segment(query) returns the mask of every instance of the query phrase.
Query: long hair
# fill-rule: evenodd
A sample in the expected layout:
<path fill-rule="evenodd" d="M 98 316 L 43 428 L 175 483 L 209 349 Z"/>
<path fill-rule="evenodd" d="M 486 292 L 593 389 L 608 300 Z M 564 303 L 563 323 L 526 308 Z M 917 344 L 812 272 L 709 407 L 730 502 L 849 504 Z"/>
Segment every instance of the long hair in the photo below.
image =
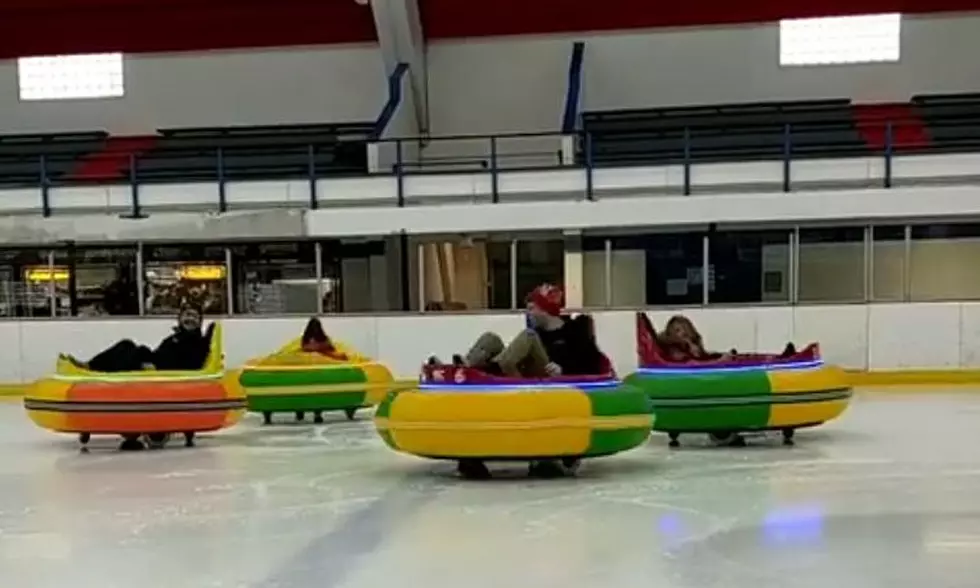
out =
<path fill-rule="evenodd" d="M 663 332 L 663 338 L 665 342 L 672 344 L 677 344 L 685 342 L 693 343 L 699 349 L 703 349 L 703 342 L 702 337 L 695 327 L 692 321 L 683 315 L 675 315 L 669 319 Z M 678 340 L 672 333 L 675 326 L 680 326 L 687 336 L 682 336 L 682 340 Z"/>
<path fill-rule="evenodd" d="M 309 319 L 301 338 L 302 343 L 314 342 L 317 343 L 329 343 L 330 341 L 320 321 L 316 316 Z"/>

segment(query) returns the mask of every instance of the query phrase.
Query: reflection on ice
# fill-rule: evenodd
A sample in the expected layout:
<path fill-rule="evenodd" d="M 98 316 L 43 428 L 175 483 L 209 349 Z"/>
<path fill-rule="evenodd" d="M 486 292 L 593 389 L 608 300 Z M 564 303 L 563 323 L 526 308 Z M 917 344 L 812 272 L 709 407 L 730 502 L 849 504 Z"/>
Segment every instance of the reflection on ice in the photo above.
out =
<path fill-rule="evenodd" d="M 263 427 L 255 420 L 221 434 L 203 438 L 198 449 L 121 454 L 107 448 L 82 456 L 73 441 L 33 429 L 16 403 L 0 403 L 0 567 L 8 584 L 27 587 L 302 586 L 365 588 L 391 584 L 442 586 L 630 587 L 799 586 L 975 586 L 980 538 L 980 453 L 980 429 L 974 422 L 980 399 L 966 393 L 910 396 L 863 395 L 839 422 L 799 434 L 796 448 L 766 442 L 739 450 L 711 448 L 706 441 L 671 452 L 661 436 L 633 452 L 582 466 L 580 479 L 545 482 L 517 475 L 485 484 L 457 481 L 451 464 L 412 459 L 386 450 L 367 421 Z"/>

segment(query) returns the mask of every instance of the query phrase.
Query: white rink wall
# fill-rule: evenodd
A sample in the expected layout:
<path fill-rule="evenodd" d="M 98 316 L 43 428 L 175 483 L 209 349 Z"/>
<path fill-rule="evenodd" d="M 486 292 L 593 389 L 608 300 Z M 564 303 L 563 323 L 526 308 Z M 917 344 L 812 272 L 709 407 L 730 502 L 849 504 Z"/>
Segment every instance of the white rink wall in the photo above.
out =
<path fill-rule="evenodd" d="M 706 309 L 689 309 L 682 311 L 695 321 L 710 347 L 721 350 L 780 350 L 789 339 L 799 344 L 820 341 L 826 360 L 857 370 L 936 369 L 980 368 L 980 303 L 897 304 Z M 483 331 L 494 330 L 506 337 L 523 327 L 523 317 L 517 314 L 469 315 L 428 314 L 405 316 L 332 316 L 324 319 L 328 332 L 363 352 L 387 363 L 399 377 L 413 377 L 427 354 L 434 353 L 444 357 L 463 350 Z M 0 364 L 0 383 L 29 382 L 52 370 L 58 351 L 88 357 L 123 337 L 153 345 L 170 331 L 171 319 L 134 319 L 114 321 L 58 320 L 13 321 L 0 323 L 0 336 L 6 345 Z M 306 318 L 235 318 L 223 320 L 227 366 L 240 366 L 248 358 L 268 354 L 302 331 Z M 600 343 L 622 374 L 635 369 L 634 311 L 604 311 L 594 313 Z M 661 327 L 672 311 L 649 311 L 654 324 Z"/>

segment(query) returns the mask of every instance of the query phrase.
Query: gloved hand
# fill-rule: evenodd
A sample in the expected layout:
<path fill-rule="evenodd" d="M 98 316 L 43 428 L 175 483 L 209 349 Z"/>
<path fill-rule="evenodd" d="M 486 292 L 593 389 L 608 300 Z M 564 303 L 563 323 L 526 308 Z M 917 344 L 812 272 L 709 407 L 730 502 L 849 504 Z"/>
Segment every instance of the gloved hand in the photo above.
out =
<path fill-rule="evenodd" d="M 554 362 L 550 362 L 544 367 L 549 376 L 556 377 L 562 375 L 562 370 L 560 366 Z"/>

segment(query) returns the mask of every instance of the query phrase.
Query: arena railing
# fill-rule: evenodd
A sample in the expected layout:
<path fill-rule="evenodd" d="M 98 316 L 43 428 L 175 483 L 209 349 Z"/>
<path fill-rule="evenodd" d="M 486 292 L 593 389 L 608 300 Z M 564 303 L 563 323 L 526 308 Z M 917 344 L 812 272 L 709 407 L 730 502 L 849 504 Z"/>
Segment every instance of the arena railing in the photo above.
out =
<path fill-rule="evenodd" d="M 42 154 L 37 156 L 37 178 L 3 179 L 4 157 L 0 157 L 0 183 L 13 188 L 40 187 L 42 214 L 52 215 L 50 189 L 64 186 L 97 185 L 128 185 L 131 193 L 133 216 L 141 216 L 140 187 L 144 185 L 212 181 L 218 184 L 217 210 L 224 213 L 228 206 L 224 191 L 227 183 L 279 179 L 305 179 L 310 185 L 310 208 L 318 208 L 322 195 L 319 180 L 343 177 L 387 176 L 397 178 L 396 206 L 406 206 L 405 179 L 420 175 L 479 173 L 489 175 L 493 202 L 500 201 L 499 178 L 501 174 L 522 171 L 581 169 L 584 173 L 584 198 L 595 200 L 593 174 L 597 168 L 679 165 L 683 168 L 683 181 L 678 191 L 685 195 L 692 194 L 692 168 L 703 162 L 722 161 L 729 163 L 771 161 L 782 161 L 782 190 L 789 193 L 793 190 L 792 169 L 794 161 L 862 157 L 882 158 L 884 171 L 881 188 L 892 187 L 892 166 L 896 153 L 917 154 L 960 152 L 980 152 L 980 134 L 975 142 L 963 142 L 958 145 L 897 145 L 894 140 L 898 123 L 885 123 L 883 144 L 879 147 L 867 146 L 860 154 L 818 150 L 815 154 L 810 144 L 802 154 L 797 148 L 793 125 L 784 125 L 779 153 L 753 153 L 736 145 L 723 153 L 702 154 L 698 152 L 690 129 L 684 129 L 676 155 L 658 163 L 640 158 L 606 157 L 597 164 L 592 133 L 586 132 L 566 133 L 548 132 L 396 138 L 365 142 L 325 142 L 309 144 L 299 156 L 300 165 L 283 166 L 280 162 L 263 169 L 261 145 L 257 144 L 248 153 L 237 147 L 212 149 L 213 166 L 195 167 L 196 176 L 182 176 L 179 169 L 172 169 L 167 178 L 151 177 L 140 171 L 141 156 L 129 154 L 128 167 L 123 174 L 105 178 L 65 179 L 56 176 L 58 155 Z M 367 166 L 323 163 L 323 154 L 343 143 L 350 148 L 366 150 Z M 229 158 L 256 158 L 246 177 L 229 172 L 227 162 Z"/>

